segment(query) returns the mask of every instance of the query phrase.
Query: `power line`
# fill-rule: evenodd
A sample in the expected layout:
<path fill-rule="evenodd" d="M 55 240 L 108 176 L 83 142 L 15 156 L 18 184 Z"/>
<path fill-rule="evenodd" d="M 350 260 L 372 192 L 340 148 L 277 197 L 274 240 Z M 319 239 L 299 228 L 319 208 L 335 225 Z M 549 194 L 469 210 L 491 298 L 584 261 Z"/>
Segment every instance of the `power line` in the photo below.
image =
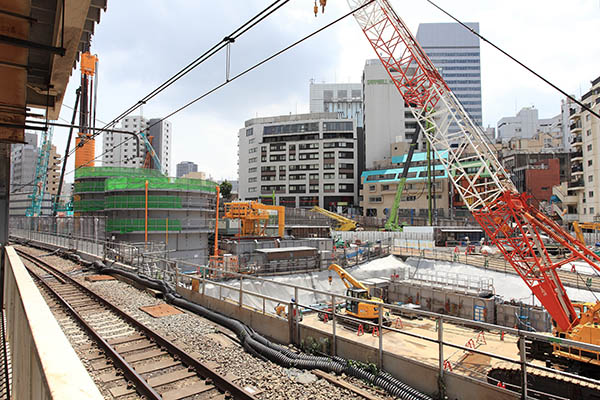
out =
<path fill-rule="evenodd" d="M 187 74 L 231 43 L 283 6 L 291 0 L 285 0 L 280 3 L 281 0 L 276 0 L 264 9 L 223 39 L 168 79 L 141 99 L 135 104 L 131 106 L 117 117 L 100 129 L 95 131 L 90 137 L 84 137 L 80 143 L 80 147 L 115 124 L 121 119 L 128 115 L 166 89 Z M 69 154 L 70 155 L 77 150 L 73 149 Z"/>
<path fill-rule="evenodd" d="M 376 0 L 370 0 L 359 7 L 347 13 L 333 21 L 307 35 L 259 62 L 218 85 L 165 116 L 146 128 L 149 129 L 165 120 L 166 119 L 180 112 L 230 83 L 243 76 L 262 65 L 303 42 L 314 36 L 344 19 L 375 1 Z M 75 172 L 79 168 L 84 167 L 102 156 L 127 142 L 130 138 L 108 149 L 86 163 L 68 172 L 68 174 Z"/>
<path fill-rule="evenodd" d="M 493 47 L 500 52 L 521 66 L 534 75 L 559 92 L 595 116 L 600 119 L 600 115 L 582 102 L 570 95 L 523 63 L 495 44 L 471 28 L 444 9 L 439 6 L 431 0 L 425 0 L 429 3 L 455 21 L 476 36 Z"/>

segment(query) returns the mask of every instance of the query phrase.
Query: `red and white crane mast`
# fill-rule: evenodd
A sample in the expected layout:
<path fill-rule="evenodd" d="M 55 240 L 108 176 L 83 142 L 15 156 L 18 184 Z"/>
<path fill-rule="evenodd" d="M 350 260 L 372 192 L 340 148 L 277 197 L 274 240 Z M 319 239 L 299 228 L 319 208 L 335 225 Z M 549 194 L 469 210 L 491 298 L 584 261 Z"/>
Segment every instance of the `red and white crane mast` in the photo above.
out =
<path fill-rule="evenodd" d="M 600 258 L 528 202 L 530 196 L 519 193 L 509 176 L 498 160 L 483 132 L 473 121 L 447 85 L 439 72 L 404 23 L 395 12 L 387 0 L 376 0 L 355 12 L 354 16 L 384 66 L 392 81 L 400 92 L 437 157 L 444 167 L 457 192 L 487 234 L 553 318 L 559 331 L 567 332 L 578 324 L 579 318 L 557 274 L 559 266 L 575 261 L 584 261 L 600 272 Z M 547 235 L 571 251 L 571 255 L 560 261 L 552 260 L 547 252 L 542 235 Z M 370 0 L 347 0 L 350 7 L 356 9 L 366 4 Z M 477 171 L 472 171 L 473 165 L 477 165 Z"/>

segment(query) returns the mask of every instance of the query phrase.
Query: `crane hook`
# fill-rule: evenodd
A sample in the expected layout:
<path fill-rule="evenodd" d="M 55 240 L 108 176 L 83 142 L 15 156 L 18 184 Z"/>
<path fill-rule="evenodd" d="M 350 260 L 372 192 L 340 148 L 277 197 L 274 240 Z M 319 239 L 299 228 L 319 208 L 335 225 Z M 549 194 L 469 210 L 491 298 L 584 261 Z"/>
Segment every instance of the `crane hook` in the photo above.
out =
<path fill-rule="evenodd" d="M 314 12 L 316 18 L 318 14 L 318 7 L 316 1 L 317 0 L 315 0 L 314 7 Z"/>

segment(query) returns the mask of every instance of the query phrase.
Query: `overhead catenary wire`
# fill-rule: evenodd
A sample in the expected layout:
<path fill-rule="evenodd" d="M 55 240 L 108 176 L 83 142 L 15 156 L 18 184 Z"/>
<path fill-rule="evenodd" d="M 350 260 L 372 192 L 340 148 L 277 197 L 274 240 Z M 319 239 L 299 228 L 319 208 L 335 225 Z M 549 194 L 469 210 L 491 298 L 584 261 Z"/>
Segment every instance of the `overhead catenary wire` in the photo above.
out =
<path fill-rule="evenodd" d="M 103 127 L 94 131 L 94 133 L 88 138 L 84 138 L 80 143 L 81 146 L 115 124 L 121 119 L 125 117 L 156 96 L 187 74 L 217 53 L 222 49 L 232 43 L 238 38 L 269 16 L 291 0 L 276 0 L 267 7 L 239 27 L 233 32 L 223 38 L 223 39 L 168 79 L 110 122 Z M 68 154 L 71 155 L 75 150 Z"/>
<path fill-rule="evenodd" d="M 569 99 L 577 104 L 585 110 L 589 112 L 596 117 L 600 119 L 600 115 L 582 102 L 578 100 L 548 80 L 516 58 L 468 26 L 452 14 L 441 7 L 431 0 L 425 0 L 429 3 L 443 13 L 455 21 L 480 39 L 488 44 L 537 77 Z"/>
<path fill-rule="evenodd" d="M 251 66 L 236 75 L 216 86 L 165 116 L 147 127 L 146 129 L 149 129 L 176 114 L 180 112 L 206 97 L 218 90 L 266 63 L 307 40 L 344 19 L 375 1 L 376 0 L 371 0 L 353 10 L 352 10 L 302 38 Z M 72 173 L 80 168 L 84 167 L 91 162 L 98 159 L 102 156 L 126 143 L 129 140 L 126 140 L 108 149 L 85 164 L 71 170 L 68 174 Z"/>

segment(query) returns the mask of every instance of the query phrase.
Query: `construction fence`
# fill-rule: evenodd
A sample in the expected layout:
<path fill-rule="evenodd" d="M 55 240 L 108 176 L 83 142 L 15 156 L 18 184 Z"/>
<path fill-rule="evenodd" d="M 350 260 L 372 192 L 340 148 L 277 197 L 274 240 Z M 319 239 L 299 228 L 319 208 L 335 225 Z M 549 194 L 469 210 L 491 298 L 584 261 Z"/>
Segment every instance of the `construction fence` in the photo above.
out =
<path fill-rule="evenodd" d="M 61 236 L 73 236 L 97 240 L 101 240 L 105 238 L 106 226 L 106 218 L 99 216 L 95 217 L 87 216 L 76 217 L 70 216 L 59 217 L 45 216 L 32 217 L 20 216 L 11 216 L 9 219 L 9 233 L 17 231 L 26 232 L 33 232 L 60 235 Z"/>
<path fill-rule="evenodd" d="M 75 200 L 73 205 L 74 207 L 74 212 L 89 212 L 113 209 L 144 209 L 146 206 L 146 197 L 143 195 L 109 195 L 102 199 L 93 199 Z M 193 209 L 210 211 L 214 213 L 214 200 L 208 198 L 168 195 L 149 195 L 147 205 L 148 209 Z"/>

